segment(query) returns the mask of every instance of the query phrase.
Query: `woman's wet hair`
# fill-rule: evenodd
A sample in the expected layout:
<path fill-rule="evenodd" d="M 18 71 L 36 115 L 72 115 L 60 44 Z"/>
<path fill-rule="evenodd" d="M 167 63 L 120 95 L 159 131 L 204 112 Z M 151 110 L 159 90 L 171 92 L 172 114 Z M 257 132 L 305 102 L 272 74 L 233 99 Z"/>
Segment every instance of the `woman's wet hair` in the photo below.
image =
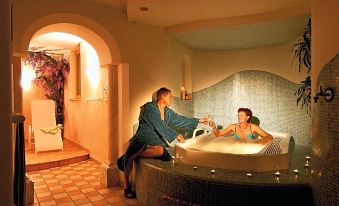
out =
<path fill-rule="evenodd" d="M 168 89 L 164 87 L 160 88 L 158 91 L 157 89 L 156 96 L 156 100 L 157 102 L 162 99 L 162 96 L 166 96 L 167 94 L 171 93 L 171 90 Z"/>
<path fill-rule="evenodd" d="M 245 112 L 246 116 L 247 116 L 251 117 L 247 120 L 250 121 L 252 117 L 252 111 L 250 109 L 246 108 L 239 108 L 238 110 L 238 114 L 240 112 Z"/>

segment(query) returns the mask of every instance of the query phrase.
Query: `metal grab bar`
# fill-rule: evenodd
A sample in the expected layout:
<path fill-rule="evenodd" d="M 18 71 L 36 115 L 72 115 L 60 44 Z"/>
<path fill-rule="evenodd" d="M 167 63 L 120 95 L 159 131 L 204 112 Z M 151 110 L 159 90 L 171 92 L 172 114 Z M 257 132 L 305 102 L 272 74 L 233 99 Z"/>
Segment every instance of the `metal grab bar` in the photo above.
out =
<path fill-rule="evenodd" d="M 204 131 L 204 134 L 207 134 L 207 132 L 206 128 L 196 128 L 193 133 L 192 139 L 193 137 L 193 139 L 196 138 L 196 132 L 200 131 Z"/>

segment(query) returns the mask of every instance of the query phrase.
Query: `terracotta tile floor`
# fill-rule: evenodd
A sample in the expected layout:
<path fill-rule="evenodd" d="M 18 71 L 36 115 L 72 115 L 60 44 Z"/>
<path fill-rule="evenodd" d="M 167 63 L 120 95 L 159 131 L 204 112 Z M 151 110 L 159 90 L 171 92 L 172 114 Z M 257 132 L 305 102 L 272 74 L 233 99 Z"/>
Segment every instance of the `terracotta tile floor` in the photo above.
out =
<path fill-rule="evenodd" d="M 89 152 L 76 144 L 66 139 L 63 140 L 64 146 L 64 151 L 56 151 L 40 152 L 35 154 L 34 148 L 34 144 L 32 144 L 32 148 L 30 149 L 27 142 L 25 144 L 26 169 L 26 171 L 30 171 L 42 169 L 46 169 L 55 167 L 62 166 L 78 162 L 89 159 Z"/>
<path fill-rule="evenodd" d="M 53 205 L 65 205 L 69 206 L 74 205 L 94 205 L 131 206 L 131 205 L 135 206 L 140 205 L 136 199 L 125 199 L 123 195 L 123 188 L 119 187 L 105 188 L 100 182 L 100 167 L 98 163 L 92 160 L 88 160 L 64 166 L 52 168 L 44 170 L 33 171 L 27 173 L 34 183 L 34 205 L 46 206 Z"/>

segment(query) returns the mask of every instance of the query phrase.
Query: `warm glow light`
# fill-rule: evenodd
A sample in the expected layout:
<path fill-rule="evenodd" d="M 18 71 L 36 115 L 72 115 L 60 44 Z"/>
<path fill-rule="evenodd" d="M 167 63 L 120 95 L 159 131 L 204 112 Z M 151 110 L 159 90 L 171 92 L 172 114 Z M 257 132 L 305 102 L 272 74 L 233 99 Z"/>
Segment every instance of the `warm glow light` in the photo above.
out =
<path fill-rule="evenodd" d="M 84 42 L 84 46 L 86 47 L 87 54 L 86 52 L 86 71 L 85 69 L 86 76 L 89 80 L 92 88 L 96 88 L 99 84 L 100 79 L 99 60 L 96 50 L 89 44 L 86 42 Z"/>
<path fill-rule="evenodd" d="M 33 69 L 27 66 L 23 65 L 22 66 L 21 82 L 20 83 L 23 90 L 24 91 L 28 91 L 31 87 L 32 81 L 35 77 L 35 73 Z"/>

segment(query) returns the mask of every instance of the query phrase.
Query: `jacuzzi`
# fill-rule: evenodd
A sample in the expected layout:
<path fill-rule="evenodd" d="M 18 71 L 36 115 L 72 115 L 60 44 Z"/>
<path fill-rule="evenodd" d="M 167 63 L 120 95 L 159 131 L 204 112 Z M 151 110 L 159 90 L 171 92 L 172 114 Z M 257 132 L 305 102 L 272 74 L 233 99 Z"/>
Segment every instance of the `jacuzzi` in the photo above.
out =
<path fill-rule="evenodd" d="M 234 140 L 233 136 L 216 137 L 213 133 L 209 133 L 205 131 L 204 134 L 195 137 L 195 133 L 192 138 L 187 140 L 183 143 L 177 143 L 175 147 L 175 157 L 181 161 L 181 162 L 195 166 L 204 166 L 214 168 L 219 168 L 231 170 L 248 171 L 252 171 L 256 172 L 288 169 L 288 158 L 289 144 L 291 135 L 287 133 L 269 132 L 273 137 L 273 140 L 265 144 L 260 144 L 255 141 L 242 142 Z"/>

